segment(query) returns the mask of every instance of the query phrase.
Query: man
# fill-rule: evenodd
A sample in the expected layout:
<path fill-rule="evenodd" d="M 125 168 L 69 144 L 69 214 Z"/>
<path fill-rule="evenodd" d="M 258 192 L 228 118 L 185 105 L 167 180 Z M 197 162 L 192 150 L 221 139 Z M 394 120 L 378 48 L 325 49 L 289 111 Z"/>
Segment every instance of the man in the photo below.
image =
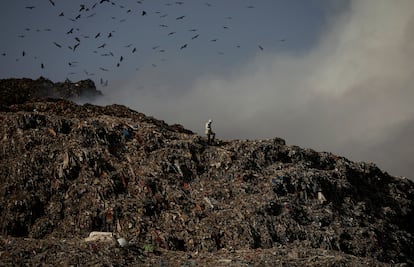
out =
<path fill-rule="evenodd" d="M 213 142 L 214 144 L 215 134 L 214 132 L 213 132 L 211 127 L 212 121 L 213 120 L 209 119 L 205 126 L 205 134 L 207 135 L 208 143 L 210 146 Z"/>

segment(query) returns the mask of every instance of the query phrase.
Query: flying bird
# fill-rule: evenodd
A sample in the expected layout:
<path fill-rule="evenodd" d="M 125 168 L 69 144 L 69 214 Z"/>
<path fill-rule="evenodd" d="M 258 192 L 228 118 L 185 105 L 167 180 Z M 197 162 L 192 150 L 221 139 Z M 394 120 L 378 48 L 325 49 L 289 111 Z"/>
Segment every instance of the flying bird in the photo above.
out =
<path fill-rule="evenodd" d="M 78 44 L 74 45 L 73 50 L 74 52 L 80 44 L 81 43 L 76 43 Z"/>
<path fill-rule="evenodd" d="M 106 45 L 106 43 L 105 43 L 101 45 L 97 48 L 99 49 L 100 48 L 104 48 Z"/>
<path fill-rule="evenodd" d="M 175 34 L 175 32 L 171 32 L 167 34 L 170 35 L 168 36 Z"/>
<path fill-rule="evenodd" d="M 133 48 L 132 53 L 135 53 L 136 52 L 136 48 Z"/>
<path fill-rule="evenodd" d="M 213 39 L 210 41 L 215 42 L 219 39 L 215 38 L 217 39 Z"/>
<path fill-rule="evenodd" d="M 107 38 L 111 38 L 112 37 L 112 33 L 111 32 L 109 33 Z"/>
<path fill-rule="evenodd" d="M 259 49 L 263 51 L 263 47 L 260 45 L 258 45 Z"/>
<path fill-rule="evenodd" d="M 24 8 L 29 9 L 31 10 L 35 8 L 35 6 L 27 6 Z"/>
<path fill-rule="evenodd" d="M 120 62 L 124 61 L 123 60 L 123 56 L 120 57 Z"/>
<path fill-rule="evenodd" d="M 142 16 L 144 16 L 148 13 L 146 11 L 142 11 Z"/>
<path fill-rule="evenodd" d="M 22 51 L 22 56 L 24 57 L 26 55 L 25 51 Z"/>
<path fill-rule="evenodd" d="M 100 35 L 100 33 L 98 33 L 95 35 L 95 39 L 99 37 Z"/>
<path fill-rule="evenodd" d="M 180 49 L 183 49 L 187 47 L 187 44 L 185 44 L 181 46 Z"/>
<path fill-rule="evenodd" d="M 75 37 L 75 39 L 77 42 L 81 42 L 80 41 L 79 37 Z"/>
<path fill-rule="evenodd" d="M 179 16 L 181 17 L 177 17 L 176 20 L 180 20 L 185 18 L 185 16 Z"/>
<path fill-rule="evenodd" d="M 82 4 L 81 3 L 80 8 L 78 12 L 80 12 L 84 10 L 85 10 L 85 6 L 86 5 Z"/>
<path fill-rule="evenodd" d="M 103 71 L 108 71 L 108 69 L 102 67 L 98 68 Z"/>
<path fill-rule="evenodd" d="M 75 28 L 71 28 L 66 34 L 72 34 L 74 29 Z"/>
<path fill-rule="evenodd" d="M 168 28 L 168 25 L 162 24 L 161 24 L 158 26 L 166 28 L 167 26 Z"/>
<path fill-rule="evenodd" d="M 59 44 L 55 42 L 53 42 L 55 46 L 58 46 L 56 47 L 60 48 L 63 47 Z"/>
<path fill-rule="evenodd" d="M 49 0 L 50 3 L 54 6 L 55 6 L 55 2 L 51 0 Z"/>
<path fill-rule="evenodd" d="M 191 39 L 195 39 L 199 37 L 199 34 L 196 35 L 191 38 Z"/>
<path fill-rule="evenodd" d="M 81 14 L 80 14 L 76 16 L 75 19 L 76 20 L 80 19 L 81 18 Z"/>
<path fill-rule="evenodd" d="M 45 64 L 41 63 L 41 68 L 44 69 L 44 65 Z"/>

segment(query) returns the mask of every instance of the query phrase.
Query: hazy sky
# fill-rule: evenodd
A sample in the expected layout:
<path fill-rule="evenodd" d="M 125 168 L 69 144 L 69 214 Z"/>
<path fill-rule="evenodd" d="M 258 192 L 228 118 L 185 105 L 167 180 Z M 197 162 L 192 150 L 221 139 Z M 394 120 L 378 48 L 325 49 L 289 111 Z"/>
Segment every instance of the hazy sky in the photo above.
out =
<path fill-rule="evenodd" d="M 409 0 L 198 0 L 166 1 L 162 0 L 118 1 L 85 0 L 81 1 L 46 0 L 12 0 L 3 2 L 0 12 L 0 26 L 2 37 L 0 44 L 0 78 L 27 77 L 36 78 L 42 75 L 54 81 L 61 81 L 68 78 L 74 81 L 87 78 L 93 79 L 106 96 L 97 104 L 120 103 L 169 123 L 179 123 L 202 135 L 205 121 L 211 117 L 218 139 L 247 139 L 282 137 L 289 143 L 346 156 L 352 160 L 371 161 L 392 174 L 413 178 L 414 94 L 414 1 Z"/>

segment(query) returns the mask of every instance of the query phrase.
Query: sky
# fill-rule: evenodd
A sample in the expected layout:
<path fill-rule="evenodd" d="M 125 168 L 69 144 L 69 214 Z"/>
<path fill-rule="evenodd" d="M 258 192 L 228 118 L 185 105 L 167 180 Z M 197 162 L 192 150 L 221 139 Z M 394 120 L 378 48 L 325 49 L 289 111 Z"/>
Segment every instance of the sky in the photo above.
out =
<path fill-rule="evenodd" d="M 0 27 L 2 38 L 0 44 L 0 78 L 23 77 L 36 78 L 43 76 L 54 81 L 92 79 L 105 95 L 94 103 L 102 105 L 118 103 L 171 124 L 178 123 L 202 135 L 207 119 L 213 119 L 213 128 L 218 139 L 259 139 L 282 137 L 289 144 L 337 154 L 355 161 L 373 162 L 388 173 L 413 179 L 414 152 L 414 87 L 414 0 L 184 0 L 178 1 L 156 0 L 121 0 L 117 1 L 85 0 L 9 0 L 3 2 L 0 11 Z"/>

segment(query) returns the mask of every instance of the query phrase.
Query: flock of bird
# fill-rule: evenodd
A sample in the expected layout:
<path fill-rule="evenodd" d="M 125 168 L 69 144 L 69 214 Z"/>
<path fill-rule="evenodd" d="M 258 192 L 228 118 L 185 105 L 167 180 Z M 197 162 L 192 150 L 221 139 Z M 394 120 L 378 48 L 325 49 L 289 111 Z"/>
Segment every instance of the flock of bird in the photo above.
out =
<path fill-rule="evenodd" d="M 170 14 L 158 11 L 146 10 L 144 6 L 144 0 L 134 1 L 130 1 L 128 7 L 114 0 L 85 0 L 86 3 L 79 5 L 76 9 L 76 13 L 58 10 L 59 6 L 54 0 L 43 0 L 50 3 L 49 8 L 53 8 L 53 11 L 57 17 L 71 21 L 63 37 L 59 40 L 45 40 L 55 49 L 59 49 L 63 52 L 76 52 L 86 43 L 92 44 L 95 48 L 88 52 L 100 57 L 110 58 L 112 63 L 102 66 L 98 66 L 92 71 L 84 69 L 83 72 L 89 78 L 95 77 L 101 86 L 108 86 L 108 80 L 104 78 L 106 73 L 121 66 L 126 58 L 133 54 L 137 54 L 141 49 L 137 44 L 130 43 L 123 45 L 121 52 L 110 48 L 112 40 L 117 39 L 117 28 L 109 29 L 102 28 L 100 31 L 92 33 L 90 32 L 86 33 L 82 28 L 85 23 L 84 19 L 89 19 L 99 14 L 101 8 L 117 8 L 121 10 L 125 17 L 119 18 L 112 16 L 110 18 L 117 27 L 129 19 L 140 17 L 157 16 L 161 22 L 158 27 L 169 30 L 169 26 L 163 19 L 170 16 L 170 18 L 177 22 L 188 19 L 188 14 L 175 16 L 172 19 Z M 177 46 L 177 51 L 183 50 L 190 46 L 193 41 L 198 38 L 203 34 L 197 28 L 183 29 L 176 29 L 165 32 L 166 38 L 173 38 L 169 36 L 176 35 L 178 31 L 184 30 L 190 33 L 191 37 Z M 67 62 L 68 72 L 68 78 L 72 75 L 79 75 L 79 69 L 82 65 L 80 57 L 79 59 Z M 177 6 L 186 5 L 185 1 L 174 1 L 161 3 L 166 6 Z M 28 27 L 23 30 L 26 32 L 49 32 L 54 30 L 52 28 L 40 29 L 34 30 Z M 166 49 L 159 45 L 155 45 L 150 48 L 159 53 L 165 54 Z M 17 61 L 30 54 L 30 50 L 24 50 L 16 60 Z M 30 12 L 36 10 L 37 6 L 33 5 L 27 5 L 23 7 Z M 42 70 L 47 69 L 47 64 L 39 59 L 40 67 Z M 207 8 L 212 7 L 212 3 L 202 3 Z M 222 30 L 229 30 L 229 25 L 222 25 Z M 212 38 L 207 41 L 214 42 L 218 42 L 219 38 Z M 263 45 L 257 44 L 258 50 L 264 50 Z M 246 4 L 245 8 L 253 9 L 254 6 Z M 1 55 L 5 57 L 9 55 L 5 50 Z M 18 37 L 24 39 L 26 34 L 19 34 Z M 150 65 L 155 68 L 159 63 L 155 62 Z M 233 17 L 229 16 L 225 18 L 230 21 Z M 219 56 L 225 53 L 218 51 Z M 240 48 L 240 43 L 234 46 Z M 285 38 L 278 41 L 284 42 Z M 160 61 L 166 61 L 165 57 Z M 72 16 L 65 14 L 69 12 Z M 139 67 L 134 69 L 138 71 Z M 34 59 L 38 59 L 35 55 Z"/>

